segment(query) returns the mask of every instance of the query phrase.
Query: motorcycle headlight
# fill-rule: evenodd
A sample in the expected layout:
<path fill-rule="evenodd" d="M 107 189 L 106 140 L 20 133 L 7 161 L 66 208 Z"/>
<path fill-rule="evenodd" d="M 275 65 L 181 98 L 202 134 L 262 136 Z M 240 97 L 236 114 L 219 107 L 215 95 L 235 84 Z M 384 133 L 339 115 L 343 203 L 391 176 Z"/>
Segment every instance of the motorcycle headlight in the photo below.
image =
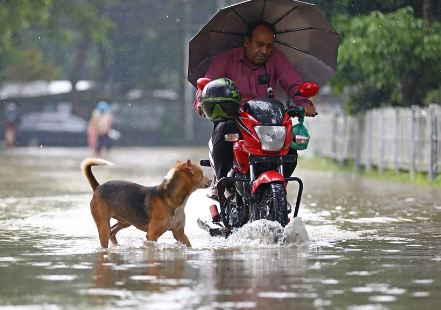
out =
<path fill-rule="evenodd" d="M 280 151 L 284 144 L 286 136 L 286 126 L 254 126 L 254 130 L 255 130 L 261 142 L 262 150 L 269 151 Z"/>

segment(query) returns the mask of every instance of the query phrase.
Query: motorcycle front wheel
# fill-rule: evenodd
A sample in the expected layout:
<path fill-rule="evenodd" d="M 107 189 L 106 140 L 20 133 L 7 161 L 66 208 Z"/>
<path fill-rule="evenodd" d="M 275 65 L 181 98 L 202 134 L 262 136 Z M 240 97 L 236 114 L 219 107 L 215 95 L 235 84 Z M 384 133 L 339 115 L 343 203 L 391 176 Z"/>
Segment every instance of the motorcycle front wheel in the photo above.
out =
<path fill-rule="evenodd" d="M 271 182 L 273 183 L 264 184 L 260 186 L 259 190 L 260 190 L 258 202 L 255 205 L 253 215 L 253 220 L 265 219 L 279 222 L 283 227 L 288 224 L 288 220 L 287 203 L 285 186 L 283 182 Z"/>

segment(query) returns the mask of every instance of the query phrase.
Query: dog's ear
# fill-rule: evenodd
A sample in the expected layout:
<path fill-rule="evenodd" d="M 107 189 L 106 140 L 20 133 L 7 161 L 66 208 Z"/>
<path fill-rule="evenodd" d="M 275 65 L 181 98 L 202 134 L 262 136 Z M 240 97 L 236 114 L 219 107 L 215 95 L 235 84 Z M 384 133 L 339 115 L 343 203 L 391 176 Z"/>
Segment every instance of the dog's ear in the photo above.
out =
<path fill-rule="evenodd" d="M 193 176 L 194 174 L 193 168 L 192 164 L 190 160 L 188 160 L 186 164 L 186 167 L 188 172 L 190 176 Z"/>
<path fill-rule="evenodd" d="M 178 160 L 177 160 L 173 166 L 174 167 L 175 167 L 180 164 L 182 163 Z"/>

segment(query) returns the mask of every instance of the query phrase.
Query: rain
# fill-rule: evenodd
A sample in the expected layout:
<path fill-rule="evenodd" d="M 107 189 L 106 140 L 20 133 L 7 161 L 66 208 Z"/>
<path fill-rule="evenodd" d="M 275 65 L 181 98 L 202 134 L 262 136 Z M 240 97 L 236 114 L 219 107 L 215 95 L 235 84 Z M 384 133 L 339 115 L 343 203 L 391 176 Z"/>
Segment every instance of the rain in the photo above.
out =
<path fill-rule="evenodd" d="M 394 1 L 312 0 L 305 2 L 290 0 L 161 0 L 106 1 L 102 0 L 27 0 L 0 3 L 0 224 L 0 310 L 25 309 L 303 309 L 382 310 L 395 309 L 440 309 L 441 265 L 441 178 L 441 10 L 435 1 Z M 228 169 L 219 181 L 220 158 Z"/>

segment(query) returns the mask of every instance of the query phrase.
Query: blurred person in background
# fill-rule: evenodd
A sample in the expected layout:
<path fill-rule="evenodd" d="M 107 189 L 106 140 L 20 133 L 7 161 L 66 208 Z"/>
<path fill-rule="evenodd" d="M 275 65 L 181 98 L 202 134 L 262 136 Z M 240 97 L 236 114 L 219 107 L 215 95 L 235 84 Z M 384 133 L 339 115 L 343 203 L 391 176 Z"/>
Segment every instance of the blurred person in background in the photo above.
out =
<path fill-rule="evenodd" d="M 13 147 L 15 144 L 15 142 L 18 130 L 20 119 L 18 109 L 15 103 L 10 103 L 6 106 L 5 111 L 5 136 L 6 146 L 9 147 Z"/>
<path fill-rule="evenodd" d="M 106 148 L 107 152 L 109 152 L 112 146 L 112 140 L 109 136 L 109 132 L 113 129 L 114 117 L 111 111 L 108 103 L 104 101 L 100 101 L 92 112 L 91 118 L 89 122 L 89 132 L 88 136 L 89 140 L 89 146 L 93 147 L 95 152 L 95 156 L 99 157 L 103 148 Z"/>

